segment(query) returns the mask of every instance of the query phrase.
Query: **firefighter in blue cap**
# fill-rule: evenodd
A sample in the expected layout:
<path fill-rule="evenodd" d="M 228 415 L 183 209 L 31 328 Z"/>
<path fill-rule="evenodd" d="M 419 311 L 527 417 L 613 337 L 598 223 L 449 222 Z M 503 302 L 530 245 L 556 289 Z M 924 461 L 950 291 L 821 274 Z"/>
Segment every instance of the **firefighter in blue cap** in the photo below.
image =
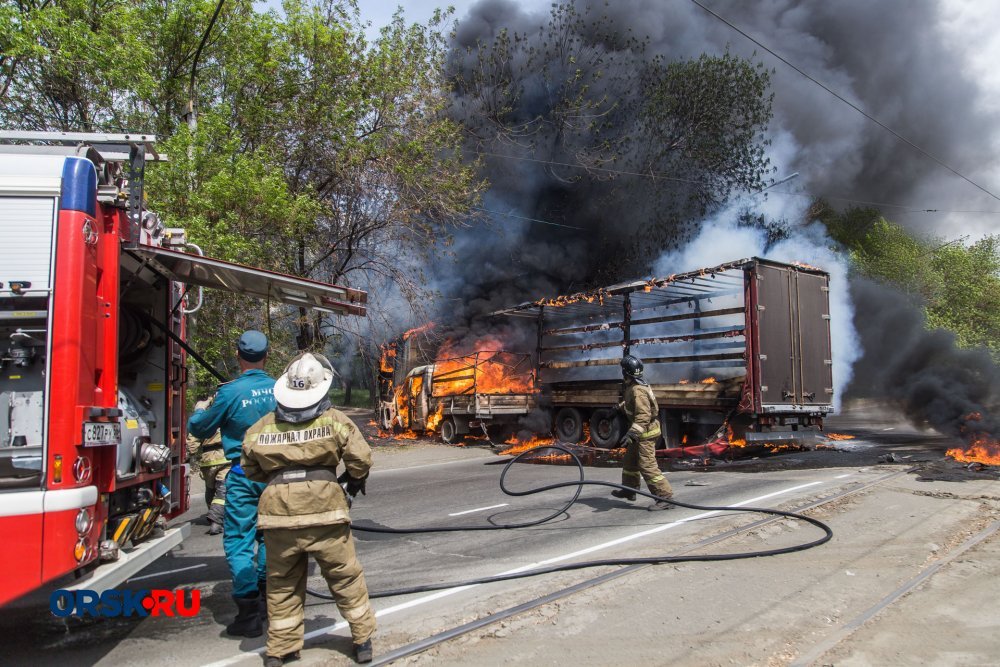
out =
<path fill-rule="evenodd" d="M 237 358 L 241 372 L 238 378 L 220 386 L 211 405 L 203 410 L 197 410 L 188 420 L 188 431 L 196 438 L 209 437 L 217 428 L 221 434 L 225 458 L 233 463 L 226 480 L 227 493 L 223 523 L 223 546 L 233 583 L 233 595 L 238 611 L 236 618 L 225 630 L 232 636 L 259 637 L 263 631 L 262 616 L 265 612 L 266 560 L 262 534 L 257 529 L 258 502 L 265 485 L 248 479 L 240 466 L 243 439 L 247 429 L 261 418 L 275 409 L 273 391 L 275 380 L 263 370 L 268 348 L 268 338 L 260 331 L 248 330 L 240 336 L 237 348 Z"/>

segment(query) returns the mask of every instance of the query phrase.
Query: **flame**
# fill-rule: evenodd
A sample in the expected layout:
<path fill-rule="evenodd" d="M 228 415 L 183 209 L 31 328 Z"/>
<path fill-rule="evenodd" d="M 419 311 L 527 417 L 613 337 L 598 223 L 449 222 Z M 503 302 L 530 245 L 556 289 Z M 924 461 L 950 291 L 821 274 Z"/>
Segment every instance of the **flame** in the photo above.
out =
<path fill-rule="evenodd" d="M 539 446 L 550 445 L 555 442 L 555 438 L 551 437 L 533 436 L 526 440 L 522 439 L 517 436 L 513 436 L 503 443 L 512 446 L 503 450 L 500 454 L 513 456 L 524 452 Z"/>
<path fill-rule="evenodd" d="M 380 356 L 380 371 L 390 375 L 394 372 L 394 363 L 397 356 L 397 347 L 395 343 L 388 343 L 380 346 L 381 353 Z"/>
<path fill-rule="evenodd" d="M 430 433 L 437 431 L 440 424 L 443 418 L 444 404 L 439 404 L 436 410 L 432 413 L 428 415 L 425 426 L 425 430 Z"/>
<path fill-rule="evenodd" d="M 736 438 L 732 426 L 727 424 L 727 431 L 726 438 L 730 446 L 742 448 L 742 447 L 746 447 L 747 444 L 745 439 Z"/>
<path fill-rule="evenodd" d="M 708 385 L 717 383 L 717 381 L 715 377 L 709 377 L 700 381 L 700 383 L 704 384 L 708 384 Z"/>
<path fill-rule="evenodd" d="M 527 357 L 506 352 L 502 348 L 501 341 L 493 337 L 485 337 L 462 349 L 453 341 L 446 341 L 435 359 L 433 396 L 452 396 L 476 393 L 485 394 L 522 394 L 537 393 L 533 370 L 526 361 Z"/>
<path fill-rule="evenodd" d="M 690 381 L 686 379 L 681 379 L 679 382 L 679 384 L 683 385 L 690 384 Z"/>
<path fill-rule="evenodd" d="M 407 340 L 411 337 L 419 334 L 424 333 L 434 328 L 435 324 L 434 322 L 429 322 L 424 325 L 407 330 L 402 336 L 403 340 Z"/>
<path fill-rule="evenodd" d="M 832 433 L 828 433 L 824 435 L 828 440 L 840 441 L 853 440 L 856 436 L 844 434 Z"/>
<path fill-rule="evenodd" d="M 966 463 L 978 463 L 986 465 L 1000 465 L 1000 440 L 993 439 L 989 434 L 975 434 L 965 448 L 955 448 L 947 450 L 946 455 L 958 461 Z"/>

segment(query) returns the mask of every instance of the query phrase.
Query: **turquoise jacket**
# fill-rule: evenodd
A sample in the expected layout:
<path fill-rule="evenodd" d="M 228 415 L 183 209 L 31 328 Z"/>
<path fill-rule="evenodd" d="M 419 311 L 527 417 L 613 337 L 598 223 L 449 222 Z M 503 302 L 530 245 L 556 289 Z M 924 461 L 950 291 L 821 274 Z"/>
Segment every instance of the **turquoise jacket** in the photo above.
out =
<path fill-rule="evenodd" d="M 239 462 L 242 451 L 242 443 L 245 431 L 262 417 L 275 409 L 276 405 L 273 395 L 275 380 L 261 369 L 251 369 L 246 371 L 238 378 L 219 387 L 212 405 L 208 409 L 196 411 L 189 419 L 187 426 L 189 433 L 197 438 L 205 438 L 220 429 L 225 458 Z"/>

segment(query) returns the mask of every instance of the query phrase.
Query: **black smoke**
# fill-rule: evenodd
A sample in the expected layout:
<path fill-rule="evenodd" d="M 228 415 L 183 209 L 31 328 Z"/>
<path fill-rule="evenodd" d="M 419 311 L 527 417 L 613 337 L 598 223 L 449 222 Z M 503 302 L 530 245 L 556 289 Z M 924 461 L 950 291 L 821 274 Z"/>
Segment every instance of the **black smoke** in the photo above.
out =
<path fill-rule="evenodd" d="M 1000 434 L 1000 421 L 996 416 L 1000 407 L 1000 369 L 985 350 L 968 350 L 957 348 L 953 334 L 940 329 L 928 331 L 919 303 L 897 291 L 863 279 L 855 279 L 852 285 L 858 327 L 864 354 L 855 367 L 855 374 L 850 391 L 857 395 L 885 397 L 896 401 L 910 419 L 917 424 L 926 423 L 942 433 L 967 439 L 980 434 Z"/>

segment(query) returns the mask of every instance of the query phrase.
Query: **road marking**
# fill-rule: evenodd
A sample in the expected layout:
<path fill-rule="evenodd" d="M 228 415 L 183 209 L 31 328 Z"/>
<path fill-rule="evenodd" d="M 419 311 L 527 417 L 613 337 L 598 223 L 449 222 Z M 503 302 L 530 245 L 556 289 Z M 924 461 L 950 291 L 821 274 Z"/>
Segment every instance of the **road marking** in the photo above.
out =
<path fill-rule="evenodd" d="M 886 431 L 890 431 L 895 430 L 895 427 L 887 427 L 889 428 L 884 428 L 881 430 Z"/>
<path fill-rule="evenodd" d="M 208 567 L 206 563 L 199 564 L 177 569 L 159 572 L 132 578 L 126 580 L 127 582 L 131 582 L 176 573 L 204 567 Z"/>
<path fill-rule="evenodd" d="M 380 470 L 376 469 L 371 472 L 371 475 L 382 475 L 391 473 L 406 472 L 418 469 L 433 467 L 437 467 L 464 463 L 486 461 L 495 459 L 486 457 L 478 457 L 476 458 L 471 458 L 452 460 L 443 462 L 396 468 Z"/>
<path fill-rule="evenodd" d="M 462 512 L 452 513 L 448 514 L 448 516 L 458 516 L 486 510 L 499 508 L 508 506 L 508 503 L 504 503 L 496 505 L 463 511 Z"/>
<path fill-rule="evenodd" d="M 574 552 L 558 556 L 500 573 L 496 577 L 513 574 L 562 561 L 625 543 L 674 528 L 683 524 L 720 514 L 722 510 L 712 510 L 607 542 Z M 477 587 L 484 584 L 473 584 L 443 590 L 374 612 L 376 617 L 383 617 Z M 824 483 L 825 479 L 795 486 L 729 505 L 729 507 L 742 507 L 771 498 Z M 204 667 L 228 667 L 250 656 L 263 654 L 265 646 L 251 651 L 246 651 L 231 657 L 208 664 Z M 305 633 L 304 640 L 308 640 L 338 631 L 349 626 L 344 620 L 340 622 Z"/>
<path fill-rule="evenodd" d="M 850 476 L 854 473 L 846 473 L 848 474 L 843 474 L 835 477 L 834 479 L 842 479 Z"/>

